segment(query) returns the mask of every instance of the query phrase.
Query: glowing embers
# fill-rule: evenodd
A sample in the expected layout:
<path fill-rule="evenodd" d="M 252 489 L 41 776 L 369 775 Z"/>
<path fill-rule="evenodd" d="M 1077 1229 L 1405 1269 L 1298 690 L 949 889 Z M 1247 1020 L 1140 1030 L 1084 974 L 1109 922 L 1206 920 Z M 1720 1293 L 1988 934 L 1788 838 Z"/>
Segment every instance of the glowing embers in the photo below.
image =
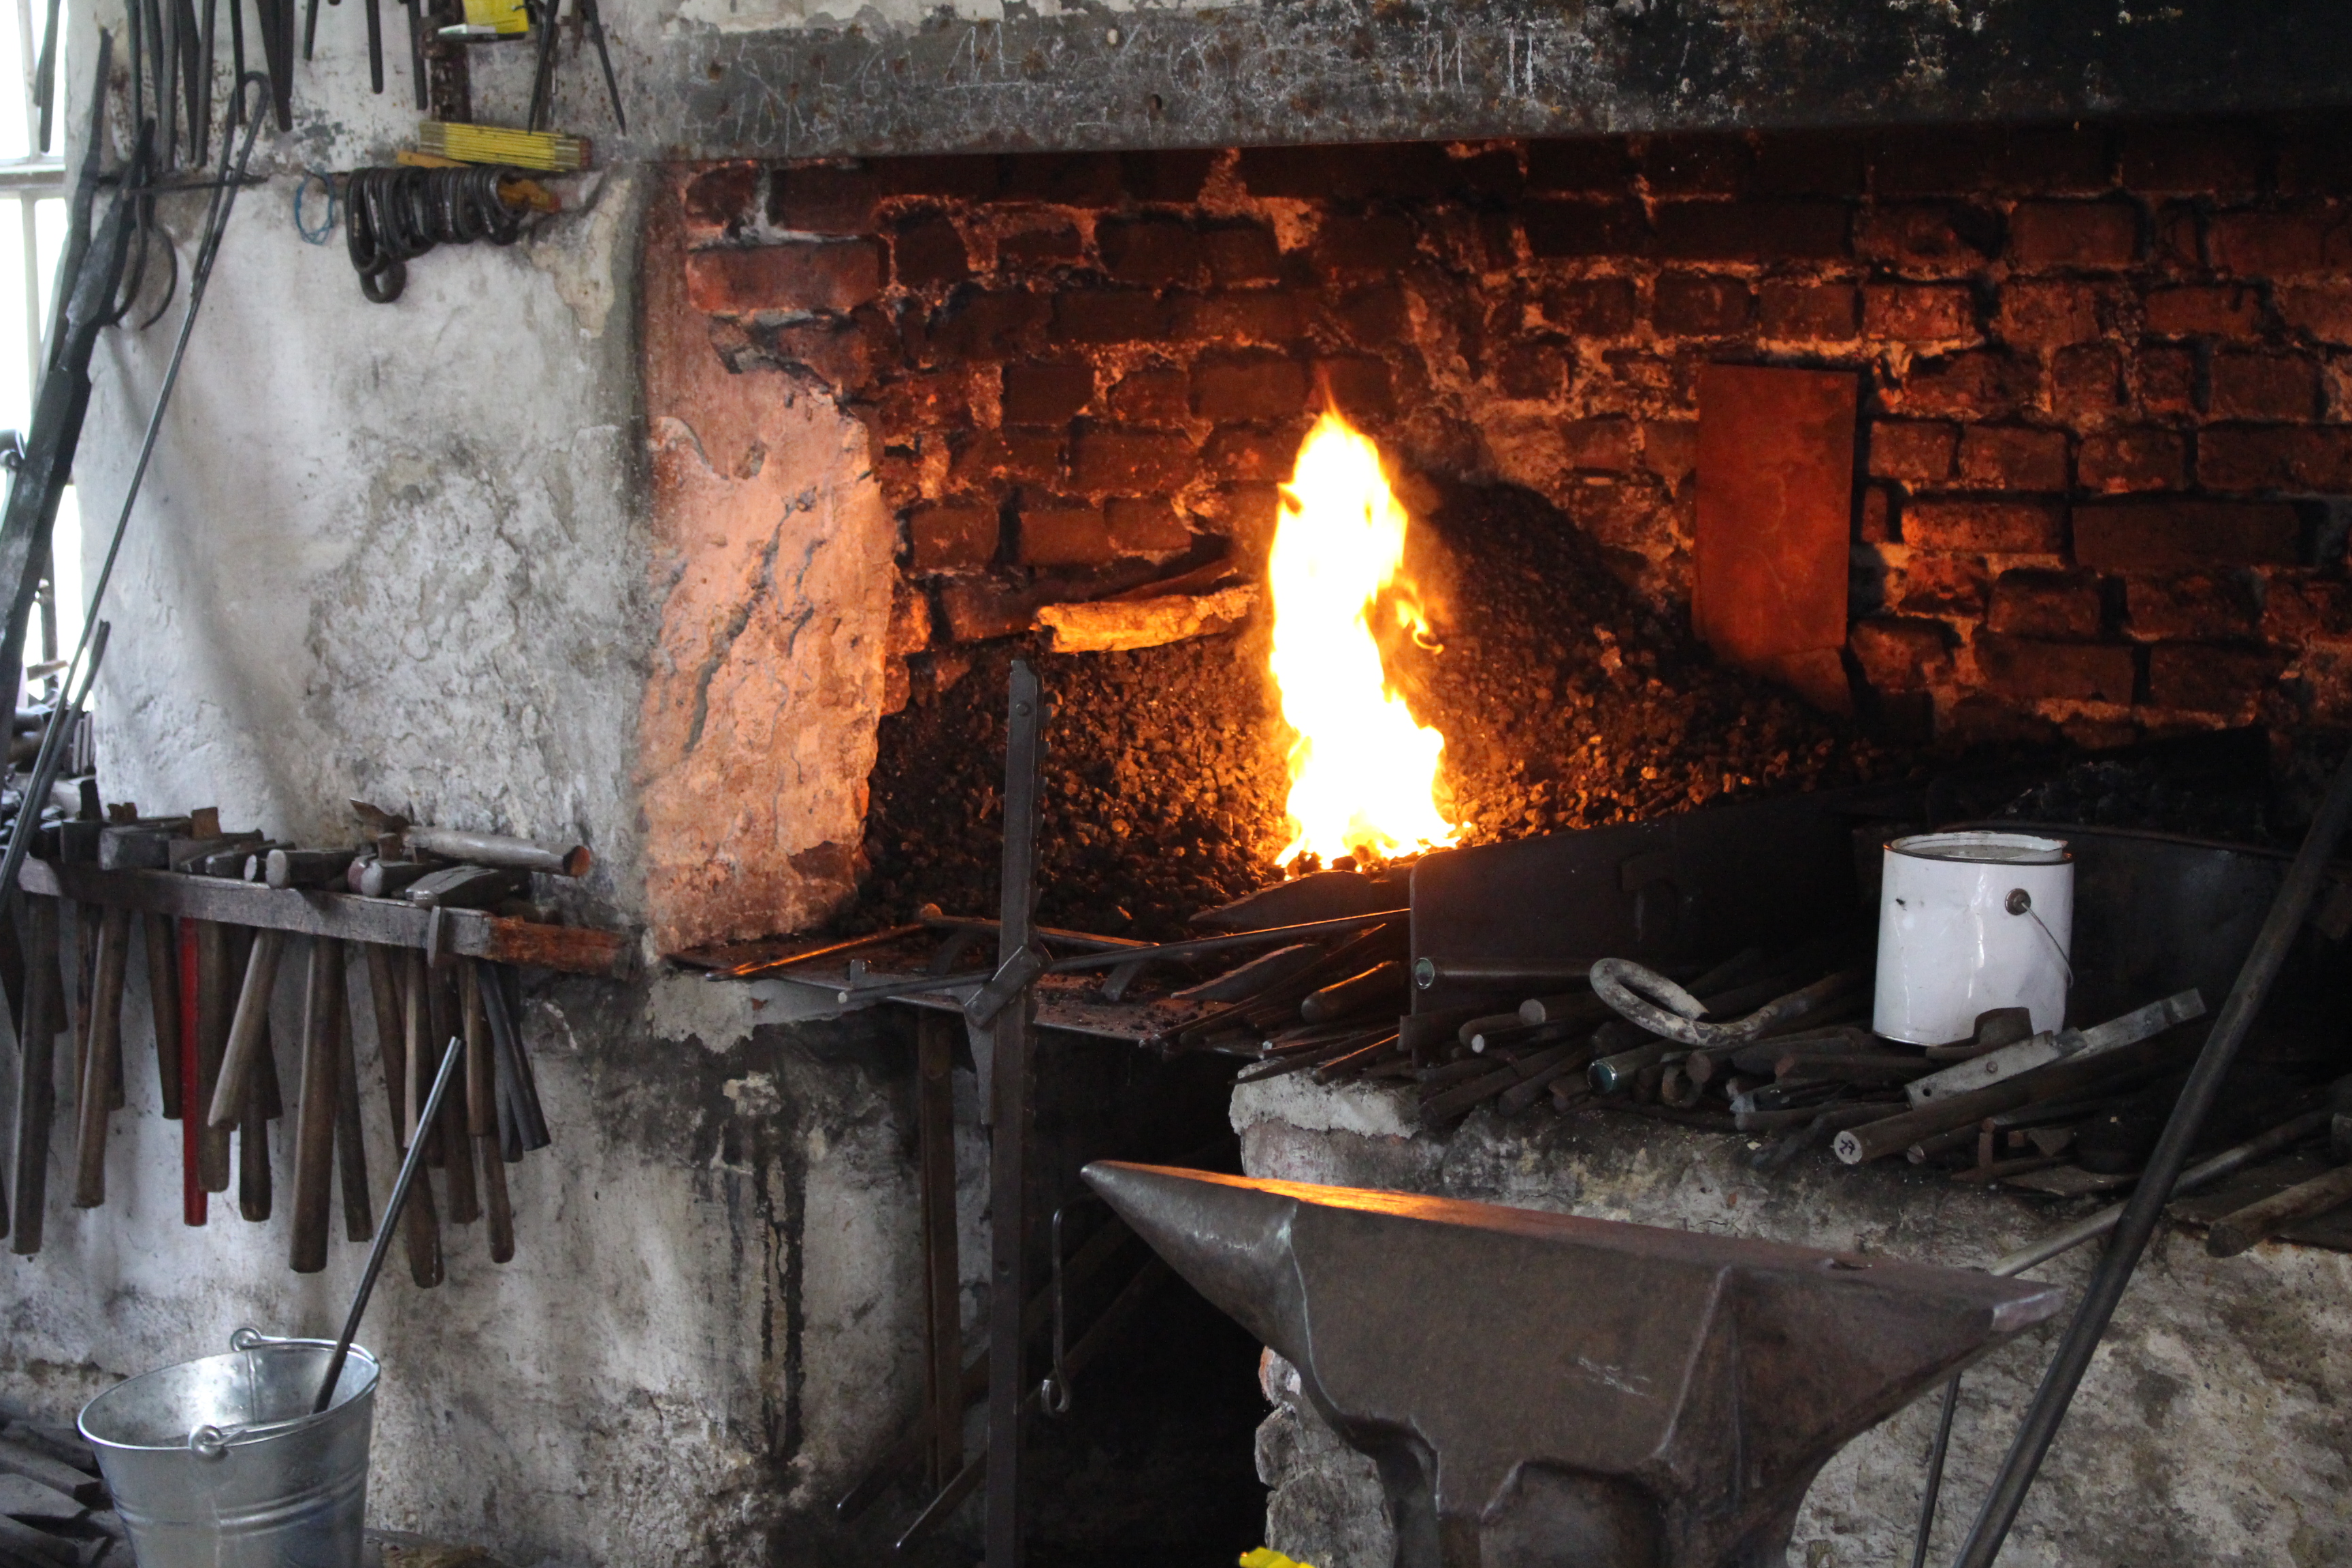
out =
<path fill-rule="evenodd" d="M 1295 837 L 1279 858 L 1285 867 L 1310 853 L 1327 863 L 1344 856 L 1385 858 L 1453 842 L 1456 832 L 1435 804 L 1434 786 L 1444 737 L 1417 722 L 1387 680 L 1374 625 L 1386 619 L 1422 640 L 1428 633 L 1413 584 L 1400 574 L 1409 519 L 1386 481 L 1376 445 L 1331 412 L 1319 418 L 1300 448 L 1271 553 L 1271 587 L 1275 616 L 1271 664 L 1285 719 L 1297 734 L 1288 757 L 1291 783 L 1286 807 Z"/>

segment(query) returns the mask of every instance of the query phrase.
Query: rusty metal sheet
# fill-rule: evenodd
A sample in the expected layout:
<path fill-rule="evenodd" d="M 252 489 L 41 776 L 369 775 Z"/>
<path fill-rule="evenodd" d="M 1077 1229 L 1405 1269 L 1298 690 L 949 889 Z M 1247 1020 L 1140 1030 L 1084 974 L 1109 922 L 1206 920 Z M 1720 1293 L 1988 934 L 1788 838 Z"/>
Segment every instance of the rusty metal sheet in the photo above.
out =
<path fill-rule="evenodd" d="M 1778 672 L 1801 656 L 1839 647 L 1845 640 L 1858 379 L 1854 373 L 1719 364 L 1702 371 L 1697 458 L 1698 489 L 1693 612 L 1696 630 L 1722 658 L 1735 664 Z"/>

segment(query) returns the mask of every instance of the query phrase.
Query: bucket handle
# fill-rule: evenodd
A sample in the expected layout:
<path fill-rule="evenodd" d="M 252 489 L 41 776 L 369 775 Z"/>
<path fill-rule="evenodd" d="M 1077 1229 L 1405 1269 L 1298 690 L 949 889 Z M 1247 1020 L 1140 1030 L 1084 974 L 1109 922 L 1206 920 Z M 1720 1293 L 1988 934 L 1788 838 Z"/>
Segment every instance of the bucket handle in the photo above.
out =
<path fill-rule="evenodd" d="M 187 1445 L 191 1453 L 201 1460 L 216 1461 L 226 1457 L 232 1438 L 247 1436 L 298 1424 L 284 1421 L 253 1426 L 240 1426 L 229 1430 L 210 1423 L 198 1426 L 188 1435 Z M 249 1324 L 233 1331 L 228 1342 L 232 1352 L 244 1352 L 278 1345 L 320 1342 L 296 1338 L 268 1335 Z"/>
<path fill-rule="evenodd" d="M 2069 991 L 2074 988 L 2076 980 L 2066 952 L 2038 911 L 2033 910 L 2030 893 L 2023 887 L 2011 889 L 2004 902 L 2004 908 L 2011 916 L 2023 915 L 2031 918 L 2048 942 L 2065 973 Z"/>
<path fill-rule="evenodd" d="M 247 1325 L 235 1330 L 229 1338 L 230 1349 L 235 1352 L 245 1352 L 269 1346 L 316 1342 L 304 1342 L 293 1337 L 269 1336 L 253 1326 Z"/>

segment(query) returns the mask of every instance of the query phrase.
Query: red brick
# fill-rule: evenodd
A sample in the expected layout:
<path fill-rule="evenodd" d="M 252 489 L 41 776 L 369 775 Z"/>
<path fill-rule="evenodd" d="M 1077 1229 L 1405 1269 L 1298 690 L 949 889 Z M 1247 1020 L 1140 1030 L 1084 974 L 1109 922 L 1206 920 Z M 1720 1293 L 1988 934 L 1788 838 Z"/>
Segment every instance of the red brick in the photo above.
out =
<path fill-rule="evenodd" d="M 1005 356 L 1045 318 L 1048 305 L 1044 297 L 1023 292 L 969 292 L 961 294 L 931 315 L 924 332 L 926 353 L 938 360 L 955 363 Z"/>
<path fill-rule="evenodd" d="M 2020 569 L 2002 573 L 1993 584 L 1986 625 L 1993 632 L 2016 636 L 2080 639 L 2095 638 L 2102 631 L 2102 607 L 2098 581 L 2094 574 L 2080 570 Z"/>
<path fill-rule="evenodd" d="M 879 416 L 891 441 L 904 441 L 908 435 L 968 426 L 971 383 L 969 373 L 960 368 L 908 375 L 881 388 L 877 402 Z"/>
<path fill-rule="evenodd" d="M 2103 335 L 2100 310 L 2103 291 L 2095 285 L 2074 280 L 2011 281 L 2000 287 L 1994 329 L 2004 341 L 2021 347 L 2054 347 L 2086 342 Z"/>
<path fill-rule="evenodd" d="M 1919 486 L 1937 486 L 1948 481 L 1956 471 L 1958 426 L 1948 422 L 1880 420 L 1870 425 L 1868 470 L 1874 477 L 1893 479 Z"/>
<path fill-rule="evenodd" d="M 1442 143 L 1391 142 L 1346 146 L 1320 145 L 1244 149 L 1237 170 L 1250 195 L 1309 199 L 1360 200 L 1375 197 L 1433 196 L 1458 188 L 1464 179 L 1482 172 L 1460 168 Z"/>
<path fill-rule="evenodd" d="M 1054 298 L 1052 333 L 1060 342 L 1095 343 L 1161 341 L 1169 335 L 1171 307 L 1153 291 L 1139 289 L 1070 290 Z"/>
<path fill-rule="evenodd" d="M 860 384 L 870 376 L 876 358 L 871 337 L 855 325 L 835 318 L 789 322 L 765 335 L 764 345 L 773 362 L 785 368 L 805 370 L 838 391 Z"/>
<path fill-rule="evenodd" d="M 2064 431 L 2012 426 L 1969 426 L 1963 432 L 1959 454 L 1959 475 L 1964 485 L 1997 489 L 2056 491 L 2067 489 L 2067 437 Z"/>
<path fill-rule="evenodd" d="M 2133 191 L 2208 196 L 2249 195 L 2258 189 L 2264 155 L 2263 137 L 2253 125 L 2203 118 L 2191 121 L 2126 126 L 2120 137 L 2121 183 Z"/>
<path fill-rule="evenodd" d="M 982 581 L 951 584 L 940 589 L 940 605 L 952 642 L 971 642 L 1015 635 L 1030 629 L 1037 608 L 1050 597 L 1051 591 L 1024 584 Z"/>
<path fill-rule="evenodd" d="M 1310 367 L 1313 384 L 1318 395 L 1328 400 L 1330 407 L 1357 421 L 1385 418 L 1395 412 L 1395 397 L 1391 368 L 1385 361 L 1370 355 L 1337 355 L 1315 360 Z"/>
<path fill-rule="evenodd" d="M 1569 390 L 1573 375 L 1573 351 L 1569 345 L 1555 340 L 1516 335 L 1496 347 L 1491 367 L 1495 383 L 1505 397 L 1539 402 L 1555 398 Z"/>
<path fill-rule="evenodd" d="M 2200 271 L 2206 268 L 2204 236 L 2205 215 L 2194 202 L 2176 201 L 2160 204 L 2154 216 L 2150 259 L 2157 267 L 2182 271 Z"/>
<path fill-rule="evenodd" d="M 1265 481 L 1287 479 L 1294 470 L 1303 434 L 1296 426 L 1269 430 L 1238 426 L 1222 426 L 1212 432 L 1202 454 L 1202 467 L 1213 477 L 1232 480 Z"/>
<path fill-rule="evenodd" d="M 1874 616 L 1856 621 L 1850 629 L 1850 643 L 1870 685 L 1879 690 L 1913 690 L 1949 678 L 1952 635 L 1947 625 L 1932 619 Z"/>
<path fill-rule="evenodd" d="M 1299 296 L 1286 291 L 1252 289 L 1182 297 L 1173 301 L 1172 336 L 1181 342 L 1286 344 L 1297 339 L 1307 331 L 1307 310 Z"/>
<path fill-rule="evenodd" d="M 751 216 L 759 191 L 761 166 L 751 163 L 734 163 L 702 171 L 688 181 L 681 195 L 681 205 L 689 225 L 698 229 L 732 231 Z"/>
<path fill-rule="evenodd" d="M 1732 133 L 1668 133 L 1649 138 L 1640 158 L 1644 180 L 1653 195 L 1731 195 L 1739 189 L 1753 163 L 1752 152 L 1745 139 Z"/>
<path fill-rule="evenodd" d="M 873 174 L 865 169 L 836 164 L 810 164 L 772 169 L 769 177 L 768 220 L 777 229 L 804 233 L 850 235 L 870 232 L 875 226 L 875 204 L 885 192 Z"/>
<path fill-rule="evenodd" d="M 1570 468 L 1583 471 L 1618 473 L 1627 472 L 1634 466 L 1632 421 L 1621 418 L 1600 417 L 1564 422 L 1559 429 Z"/>
<path fill-rule="evenodd" d="M 1050 481 L 1057 476 L 1062 459 L 1062 442 L 1058 432 L 1002 430 L 978 432 L 958 447 L 950 463 L 950 478 L 957 483 L 976 489 L 1001 480 Z"/>
<path fill-rule="evenodd" d="M 1532 257 L 1545 258 L 1638 254 L 1646 245 L 1648 237 L 1641 208 L 1625 201 L 1538 201 L 1528 202 L 1522 212 L 1522 225 Z"/>
<path fill-rule="evenodd" d="M 1619 337 L 1630 331 L 1635 319 L 1636 304 L 1633 282 L 1624 279 L 1601 279 L 1549 284 L 1540 294 L 1539 310 L 1547 322 L 1587 337 Z M 1403 316 L 1400 312 L 1398 331 L 1402 330 Z"/>
<path fill-rule="evenodd" d="M 1745 281 L 1736 279 L 1687 273 L 1667 273 L 1660 276 L 1654 284 L 1653 323 L 1659 332 L 1669 335 L 1724 335 L 1746 329 L 1754 312 L 1754 297 Z"/>
<path fill-rule="evenodd" d="M 1096 379 L 1092 366 L 1082 363 L 1024 363 L 1005 365 L 1003 373 L 1002 423 L 1015 426 L 1064 426 L 1092 403 Z"/>
<path fill-rule="evenodd" d="M 1024 273 L 1046 271 L 1055 268 L 1075 265 L 1082 256 L 1082 240 L 1075 227 L 1060 226 L 1023 231 L 1000 237 L 997 243 L 997 263 L 1000 272 Z"/>
<path fill-rule="evenodd" d="M 2294 507 L 2284 502 L 2221 501 L 2174 498 L 2083 502 L 2074 510 L 2074 555 L 2078 563 L 2105 571 L 2133 573 L 2190 571 L 2215 566 L 2291 564 L 2296 560 L 2300 531 Z"/>
<path fill-rule="evenodd" d="M 2352 426 L 2211 426 L 2199 433 L 2198 472 L 2201 485 L 2218 490 L 2302 490 L 2326 493 L 2352 493 Z"/>
<path fill-rule="evenodd" d="M 1107 502 L 1105 511 L 1113 553 L 1123 557 L 1164 555 L 1179 552 L 1192 546 L 1192 535 L 1177 516 L 1171 501 L 1165 496 L 1143 498 L 1115 497 Z"/>
<path fill-rule="evenodd" d="M 1142 284 L 1192 283 L 1198 280 L 1205 268 L 1199 237 L 1189 225 L 1172 218 L 1147 217 L 1134 220 L 1104 222 L 1097 228 L 1097 245 L 1106 273 L 1116 281 Z"/>
<path fill-rule="evenodd" d="M 1884 134 L 1874 164 L 1874 190 L 1883 197 L 2000 190 L 2070 193 L 2103 190 L 2112 183 L 2113 161 L 2106 132 L 2098 126 L 1965 127 L 1939 125 L 1891 131 Z"/>
<path fill-rule="evenodd" d="M 1756 149 L 1756 163 L 1747 188 L 1759 195 L 1859 196 L 1866 186 L 1867 144 L 1864 134 L 1853 129 L 1818 132 L 1777 131 L 1762 138 Z"/>
<path fill-rule="evenodd" d="M 2069 203 L 2031 202 L 2018 204 L 2011 217 L 2011 252 L 2013 262 L 2027 267 L 2111 268 L 2128 266 L 2138 254 L 2140 218 L 2137 207 L 2116 202 Z"/>
<path fill-rule="evenodd" d="M 1650 421 L 1642 426 L 1642 465 L 1663 480 L 1671 489 L 1679 487 L 1696 469 L 1696 421 Z"/>
<path fill-rule="evenodd" d="M 2144 409 L 2158 414 L 2189 415 L 2199 407 L 2199 368 L 2196 352 L 2187 345 L 2144 344 L 2135 358 L 2139 403 Z"/>
<path fill-rule="evenodd" d="M 1192 365 L 1191 379 L 1192 413 L 1212 420 L 1260 421 L 1283 419 L 1297 415 L 1307 405 L 1307 380 L 1304 368 L 1295 360 L 1266 352 L 1205 354 Z"/>
<path fill-rule="evenodd" d="M 1349 341 L 1363 346 L 1380 347 L 1402 339 L 1411 331 L 1409 301 L 1402 287 L 1391 282 L 1350 289 L 1337 296 L 1327 308 L 1333 325 Z"/>
<path fill-rule="evenodd" d="M 1189 379 L 1181 369 L 1156 366 L 1139 369 L 1121 378 L 1110 392 L 1110 407 L 1113 416 L 1125 423 L 1147 426 L 1167 426 L 1180 424 L 1190 415 Z"/>
<path fill-rule="evenodd" d="M 2246 714 L 2274 683 L 2283 661 L 2278 656 L 2266 651 L 2168 642 L 2149 650 L 2149 700 L 2152 706 L 2217 714 Z"/>
<path fill-rule="evenodd" d="M 1975 638 L 1974 652 L 1989 689 L 2011 697 L 2128 703 L 2132 700 L 2137 663 L 2129 647 L 2015 638 L 1986 632 Z"/>
<path fill-rule="evenodd" d="M 1209 227 L 1200 237 L 1201 248 L 1213 282 L 1225 285 L 1271 280 L 1280 277 L 1281 255 L 1272 229 L 1258 224 L 1228 224 Z"/>
<path fill-rule="evenodd" d="M 1889 604 L 1911 614 L 1958 616 L 1977 616 L 1984 614 L 1989 584 L 1989 572 L 1981 558 L 1965 554 L 1950 555 L 1915 548 L 1902 566 L 1898 580 L 1890 584 Z"/>
<path fill-rule="evenodd" d="M 946 154 L 908 156 L 875 160 L 865 166 L 880 192 L 890 195 L 980 202 L 993 198 L 1003 186 L 1000 177 L 1002 160 L 991 154 Z"/>
<path fill-rule="evenodd" d="M 2257 635 L 2263 617 L 2252 573 L 2222 573 L 2158 579 L 2131 578 L 2126 584 L 2127 629 L 2133 637 L 2147 640 L 2182 638 L 2233 638 Z"/>
<path fill-rule="evenodd" d="M 2322 284 L 2284 288 L 2276 294 L 2279 313 L 2290 328 L 2304 332 L 2318 342 L 2335 344 L 2352 344 L 2352 284 Z"/>
<path fill-rule="evenodd" d="M 2309 419 L 2317 416 L 2320 386 L 2319 366 L 2302 354 L 2252 352 L 2217 352 L 2210 364 L 2210 413 L 2219 419 Z"/>
<path fill-rule="evenodd" d="M 868 239 L 711 249 L 689 253 L 686 262 L 688 301 L 695 309 L 711 314 L 746 315 L 766 310 L 848 310 L 878 296 L 883 285 L 883 253 L 879 242 Z"/>
<path fill-rule="evenodd" d="M 998 174 L 1002 195 L 1014 200 L 1032 200 L 1054 205 L 1087 207 L 1109 207 L 1120 204 L 1125 196 L 1120 163 L 1117 153 L 1095 153 L 1034 154 L 1002 159 Z"/>
<path fill-rule="evenodd" d="M 1034 503 L 1024 500 L 1018 511 L 1018 558 L 1024 564 L 1038 566 L 1082 566 L 1105 563 L 1114 557 L 1109 532 L 1100 509 L 1078 503 L 1047 500 Z"/>
<path fill-rule="evenodd" d="M 2352 584 L 2333 578 L 2306 576 L 2299 574 L 2272 573 L 2263 595 L 2262 634 L 2270 639 L 2285 642 L 2343 641 L 2352 637 Z"/>
<path fill-rule="evenodd" d="M 1905 414 L 1972 418 L 1997 418 L 2019 413 L 2032 395 L 2037 374 L 2032 363 L 1994 351 L 1981 350 L 1914 360 L 1905 382 L 1883 394 L 1891 406 Z"/>
<path fill-rule="evenodd" d="M 2245 338 L 2258 335 L 2261 326 L 2261 300 L 2254 290 L 2242 285 L 2172 287 L 2154 291 L 2145 300 L 2146 330 L 2159 336 L 2205 335 Z"/>
<path fill-rule="evenodd" d="M 971 276 L 969 255 L 961 235 L 950 220 L 935 214 L 913 219 L 898 227 L 893 238 L 892 250 L 897 280 L 902 287 L 918 289 L 932 289 L 964 281 Z"/>
<path fill-rule="evenodd" d="M 1121 187 L 1139 202 L 1190 204 L 1196 201 L 1219 154 L 1205 148 L 1128 151 L 1119 155 Z"/>
<path fill-rule="evenodd" d="M 1859 331 L 1859 292 L 1850 285 L 1765 281 L 1760 288 L 1761 322 L 1765 337 L 1788 340 L 1850 341 Z"/>
<path fill-rule="evenodd" d="M 1328 272 L 1390 272 L 1409 267 L 1418 257 L 1418 234 L 1411 220 L 1394 214 L 1377 213 L 1359 216 L 1333 214 L 1325 216 L 1318 230 L 1313 248 L 1316 262 Z"/>
<path fill-rule="evenodd" d="M 1082 433 L 1074 444 L 1072 464 L 1076 486 L 1085 491 L 1137 494 L 1176 490 L 1191 479 L 1197 465 L 1195 454 L 1187 437 L 1172 432 L 1104 429 Z"/>
<path fill-rule="evenodd" d="M 993 559 L 998 546 L 1000 519 L 994 506 L 977 504 L 932 504 L 916 508 L 910 519 L 911 554 L 914 570 L 927 572 L 985 565 Z"/>
<path fill-rule="evenodd" d="M 1793 200 L 1713 201 L 1698 200 L 1659 203 L 1654 209 L 1654 249 L 1663 258 L 1781 263 L 1843 258 L 1848 252 L 1849 212 L 1843 203 Z"/>
<path fill-rule="evenodd" d="M 2077 479 L 2081 489 L 2111 493 L 2184 488 L 2187 475 L 2187 442 L 2180 433 L 2158 427 L 2134 426 L 2093 433 L 2084 437 L 2077 459 Z"/>
<path fill-rule="evenodd" d="M 2051 405 L 2060 417 L 2075 420 L 2094 420 L 2111 416 L 2126 406 L 2124 356 L 2120 351 L 2108 343 L 2082 343 L 2059 350 L 2052 358 Z"/>
<path fill-rule="evenodd" d="M 2244 276 L 2274 277 L 2343 270 L 2352 260 L 2352 232 L 2347 232 L 2345 211 L 2334 204 L 2295 211 L 2239 212 L 2217 214 L 2209 222 L 2207 247 L 2213 267 Z"/>
<path fill-rule="evenodd" d="M 1880 205 L 1865 209 L 1857 216 L 1854 243 L 1856 254 L 1865 259 L 1886 263 L 1909 271 L 1950 272 L 1970 270 L 2000 248 L 2000 225 L 1999 216 L 1983 208 L 1939 203 Z"/>
<path fill-rule="evenodd" d="M 1972 296 L 1966 285 L 1871 285 L 1863 289 L 1864 332 L 1870 337 L 1903 341 L 1933 341 L 1977 336 Z"/>
<path fill-rule="evenodd" d="M 2064 538 L 2063 506 L 2038 500 L 1914 500 L 1904 509 L 1903 530 L 1906 542 L 1920 548 L 1959 552 L 2049 554 L 2062 550 Z"/>
<path fill-rule="evenodd" d="M 1897 539 L 1893 489 L 1886 485 L 1872 484 L 1864 488 L 1858 531 L 1859 541 L 1867 543 L 1887 543 Z"/>

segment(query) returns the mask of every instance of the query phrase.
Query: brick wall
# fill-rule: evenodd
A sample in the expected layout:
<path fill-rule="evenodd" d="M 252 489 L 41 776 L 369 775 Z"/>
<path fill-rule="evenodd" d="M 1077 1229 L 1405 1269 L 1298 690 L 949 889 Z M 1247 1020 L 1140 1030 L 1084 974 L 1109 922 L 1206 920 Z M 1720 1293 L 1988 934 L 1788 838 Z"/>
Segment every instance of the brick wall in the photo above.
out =
<path fill-rule="evenodd" d="M 919 684 L 962 643 L 1022 629 L 1034 604 L 1116 589 L 1226 549 L 1260 552 L 1308 409 L 1327 395 L 1375 432 L 1405 468 L 1522 484 L 1545 495 L 1662 600 L 1686 593 L 1696 367 L 1712 359 L 1855 367 L 1866 374 L 1850 663 L 1862 709 L 1904 736 L 1960 739 L 2053 731 L 2091 745 L 2225 723 L 2352 720 L 2352 611 L 2344 579 L 2345 521 L 2352 515 L 2352 158 L 2318 127 L 2210 121 L 2198 124 L 876 161 L 860 165 L 713 166 L 682 177 L 688 295 L 731 369 L 815 381 L 868 424 L 885 498 L 898 518 L 907 667 Z"/>

